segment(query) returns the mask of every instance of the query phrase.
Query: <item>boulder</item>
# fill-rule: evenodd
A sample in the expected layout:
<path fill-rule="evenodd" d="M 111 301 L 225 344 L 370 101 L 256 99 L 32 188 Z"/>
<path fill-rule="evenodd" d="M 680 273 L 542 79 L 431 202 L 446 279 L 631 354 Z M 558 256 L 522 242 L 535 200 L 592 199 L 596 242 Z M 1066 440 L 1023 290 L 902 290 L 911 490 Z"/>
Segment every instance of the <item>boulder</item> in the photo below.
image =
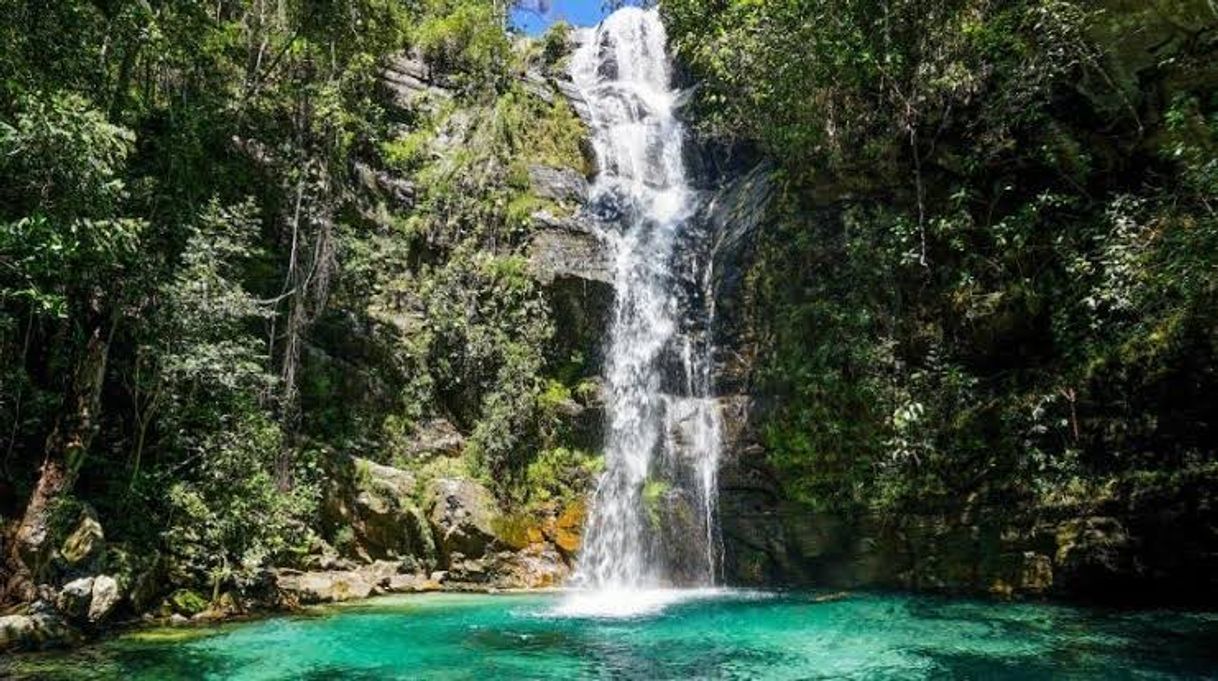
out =
<path fill-rule="evenodd" d="M 550 284 L 558 278 L 571 278 L 608 285 L 607 293 L 612 300 L 614 265 L 611 249 L 606 246 L 590 227 L 578 218 L 559 218 L 546 211 L 541 211 L 533 215 L 535 231 L 529 250 L 529 260 L 530 268 L 535 277 L 544 284 Z"/>
<path fill-rule="evenodd" d="M 430 483 L 426 497 L 428 505 L 427 516 L 441 554 L 450 562 L 456 554 L 475 559 L 482 557 L 496 541 L 494 522 L 498 512 L 494 498 L 483 486 L 472 480 L 460 478 L 439 478 Z"/>
<path fill-rule="evenodd" d="M 91 601 L 87 614 L 88 621 L 95 624 L 103 621 L 111 614 L 122 598 L 118 583 L 114 578 L 107 575 L 100 575 L 93 580 Z"/>
<path fill-rule="evenodd" d="M 442 589 L 442 585 L 438 582 L 421 575 L 409 574 L 403 575 L 395 575 L 390 578 L 386 587 L 387 591 L 391 593 L 421 593 L 438 591 Z"/>
<path fill-rule="evenodd" d="M 19 614 L 0 617 L 0 651 L 36 650 L 67 645 L 77 642 L 81 636 L 65 620 L 50 612 L 36 612 L 28 614 Z"/>
<path fill-rule="evenodd" d="M 280 570 L 277 574 L 277 584 L 280 591 L 305 604 L 337 602 L 366 598 L 371 595 L 375 586 L 371 575 L 358 571 L 330 572 L 303 572 L 292 570 Z"/>
<path fill-rule="evenodd" d="M 380 559 L 395 560 L 415 556 L 428 560 L 434 553 L 430 543 L 430 529 L 419 520 L 419 512 L 414 503 L 416 480 L 410 472 L 355 457 L 339 460 L 330 478 L 323 510 L 324 521 L 332 534 L 347 533 L 351 541 L 339 546 L 345 555 L 366 562 Z M 345 567 L 337 556 L 324 556 L 312 566 L 331 570 Z"/>
<path fill-rule="evenodd" d="M 76 525 L 65 539 L 60 549 L 60 554 L 64 561 L 71 567 L 79 567 L 89 564 L 103 552 L 105 544 L 105 537 L 103 529 L 94 511 L 86 505 L 82 510 Z"/>
<path fill-rule="evenodd" d="M 570 567 L 561 554 L 552 547 L 544 544 L 535 544 L 519 552 L 507 552 L 499 554 L 492 568 L 494 574 L 493 585 L 497 588 L 508 588 L 525 589 L 548 588 L 560 586 L 569 576 L 571 571 Z"/>
<path fill-rule="evenodd" d="M 85 577 L 69 582 L 63 586 L 56 598 L 56 607 L 70 619 L 79 621 L 87 618 L 91 605 L 93 595 L 94 577 Z"/>

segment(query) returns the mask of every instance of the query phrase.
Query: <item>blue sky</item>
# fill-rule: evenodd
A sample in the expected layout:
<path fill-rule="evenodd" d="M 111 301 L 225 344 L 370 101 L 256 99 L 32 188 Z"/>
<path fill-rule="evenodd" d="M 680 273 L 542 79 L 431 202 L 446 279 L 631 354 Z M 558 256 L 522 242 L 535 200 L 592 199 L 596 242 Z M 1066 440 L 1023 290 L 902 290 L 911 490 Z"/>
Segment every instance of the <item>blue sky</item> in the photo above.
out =
<path fill-rule="evenodd" d="M 576 26 L 589 26 L 597 24 L 605 14 L 602 10 L 602 0 L 548 0 L 540 3 L 549 6 L 547 11 L 542 12 L 514 9 L 512 13 L 513 24 L 530 35 L 540 34 L 550 25 L 556 21 L 563 19 Z M 526 0 L 521 6 L 538 6 L 538 0 Z"/>

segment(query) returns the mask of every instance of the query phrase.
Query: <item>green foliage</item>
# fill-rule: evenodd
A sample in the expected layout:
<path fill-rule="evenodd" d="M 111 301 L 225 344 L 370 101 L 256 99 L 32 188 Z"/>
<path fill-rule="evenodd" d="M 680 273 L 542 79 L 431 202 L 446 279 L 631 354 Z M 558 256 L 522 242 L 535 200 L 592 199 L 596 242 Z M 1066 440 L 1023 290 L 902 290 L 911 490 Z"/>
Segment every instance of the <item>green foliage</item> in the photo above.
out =
<path fill-rule="evenodd" d="M 280 559 L 305 546 L 310 534 L 304 521 L 310 520 L 319 498 L 308 468 L 300 469 L 291 490 L 281 490 L 275 483 L 275 471 L 268 464 L 267 454 L 283 446 L 276 424 L 254 417 L 231 422 L 228 431 L 215 433 L 199 443 L 205 456 L 189 475 L 171 483 L 166 493 L 171 515 L 165 538 L 180 566 L 206 577 L 205 583 L 219 583 L 250 578 L 253 572 L 273 559 Z"/>
<path fill-rule="evenodd" d="M 508 74 L 507 66 L 511 57 L 511 46 L 503 29 L 503 19 L 495 3 L 484 0 L 426 0 L 423 11 L 425 18 L 412 33 L 413 42 L 428 62 L 443 71 L 454 74 L 463 86 L 474 90 L 492 88 L 502 82 Z"/>
<path fill-rule="evenodd" d="M 702 134 L 757 145 L 778 162 L 779 201 L 772 207 L 747 288 L 761 346 L 759 377 L 770 400 L 762 431 L 770 456 L 790 494 L 818 507 L 849 511 L 870 508 L 892 513 L 979 501 L 1010 503 L 1100 501 L 1106 481 L 1149 471 L 1208 465 L 1218 454 L 1206 438 L 1213 425 L 1216 354 L 1212 324 L 1205 321 L 1215 301 L 1215 110 L 1213 46 L 1188 43 L 1187 31 L 1212 29 L 1216 18 L 1198 2 L 1163 9 L 1129 5 L 1099 13 L 1083 3 L 1043 0 L 999 4 L 967 1 L 830 3 L 678 2 L 661 6 L 678 53 L 702 82 L 697 99 Z M 1141 71 L 1150 60 L 1133 36 L 1144 30 L 1172 43 L 1172 58 L 1154 57 L 1164 71 Z"/>
<path fill-rule="evenodd" d="M 556 501 L 564 504 L 582 499 L 603 469 L 604 459 L 576 449 L 562 447 L 542 450 L 528 465 L 524 482 L 524 488 L 530 503 L 544 503 Z"/>

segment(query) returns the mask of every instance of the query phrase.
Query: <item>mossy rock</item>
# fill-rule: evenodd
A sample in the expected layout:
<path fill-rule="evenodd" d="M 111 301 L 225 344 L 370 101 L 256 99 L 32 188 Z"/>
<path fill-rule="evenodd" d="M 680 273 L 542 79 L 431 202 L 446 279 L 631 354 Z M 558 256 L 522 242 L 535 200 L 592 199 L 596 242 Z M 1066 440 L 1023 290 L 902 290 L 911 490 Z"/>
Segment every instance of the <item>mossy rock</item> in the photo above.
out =
<path fill-rule="evenodd" d="M 522 550 L 533 544 L 541 542 L 544 538 L 541 527 L 536 517 L 526 513 L 502 515 L 492 522 L 497 538 L 510 548 L 517 551 Z"/>

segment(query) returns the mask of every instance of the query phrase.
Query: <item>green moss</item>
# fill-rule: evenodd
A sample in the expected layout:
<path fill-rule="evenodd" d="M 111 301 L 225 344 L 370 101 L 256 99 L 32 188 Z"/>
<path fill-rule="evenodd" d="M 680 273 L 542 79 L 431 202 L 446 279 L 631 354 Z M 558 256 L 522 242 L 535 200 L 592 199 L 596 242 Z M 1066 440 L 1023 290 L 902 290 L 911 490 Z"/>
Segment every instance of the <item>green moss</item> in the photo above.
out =
<path fill-rule="evenodd" d="M 660 509 L 663 498 L 672 487 L 667 481 L 659 479 L 648 479 L 644 484 L 642 492 L 642 500 L 649 519 L 654 528 L 659 528 L 661 524 Z"/>

